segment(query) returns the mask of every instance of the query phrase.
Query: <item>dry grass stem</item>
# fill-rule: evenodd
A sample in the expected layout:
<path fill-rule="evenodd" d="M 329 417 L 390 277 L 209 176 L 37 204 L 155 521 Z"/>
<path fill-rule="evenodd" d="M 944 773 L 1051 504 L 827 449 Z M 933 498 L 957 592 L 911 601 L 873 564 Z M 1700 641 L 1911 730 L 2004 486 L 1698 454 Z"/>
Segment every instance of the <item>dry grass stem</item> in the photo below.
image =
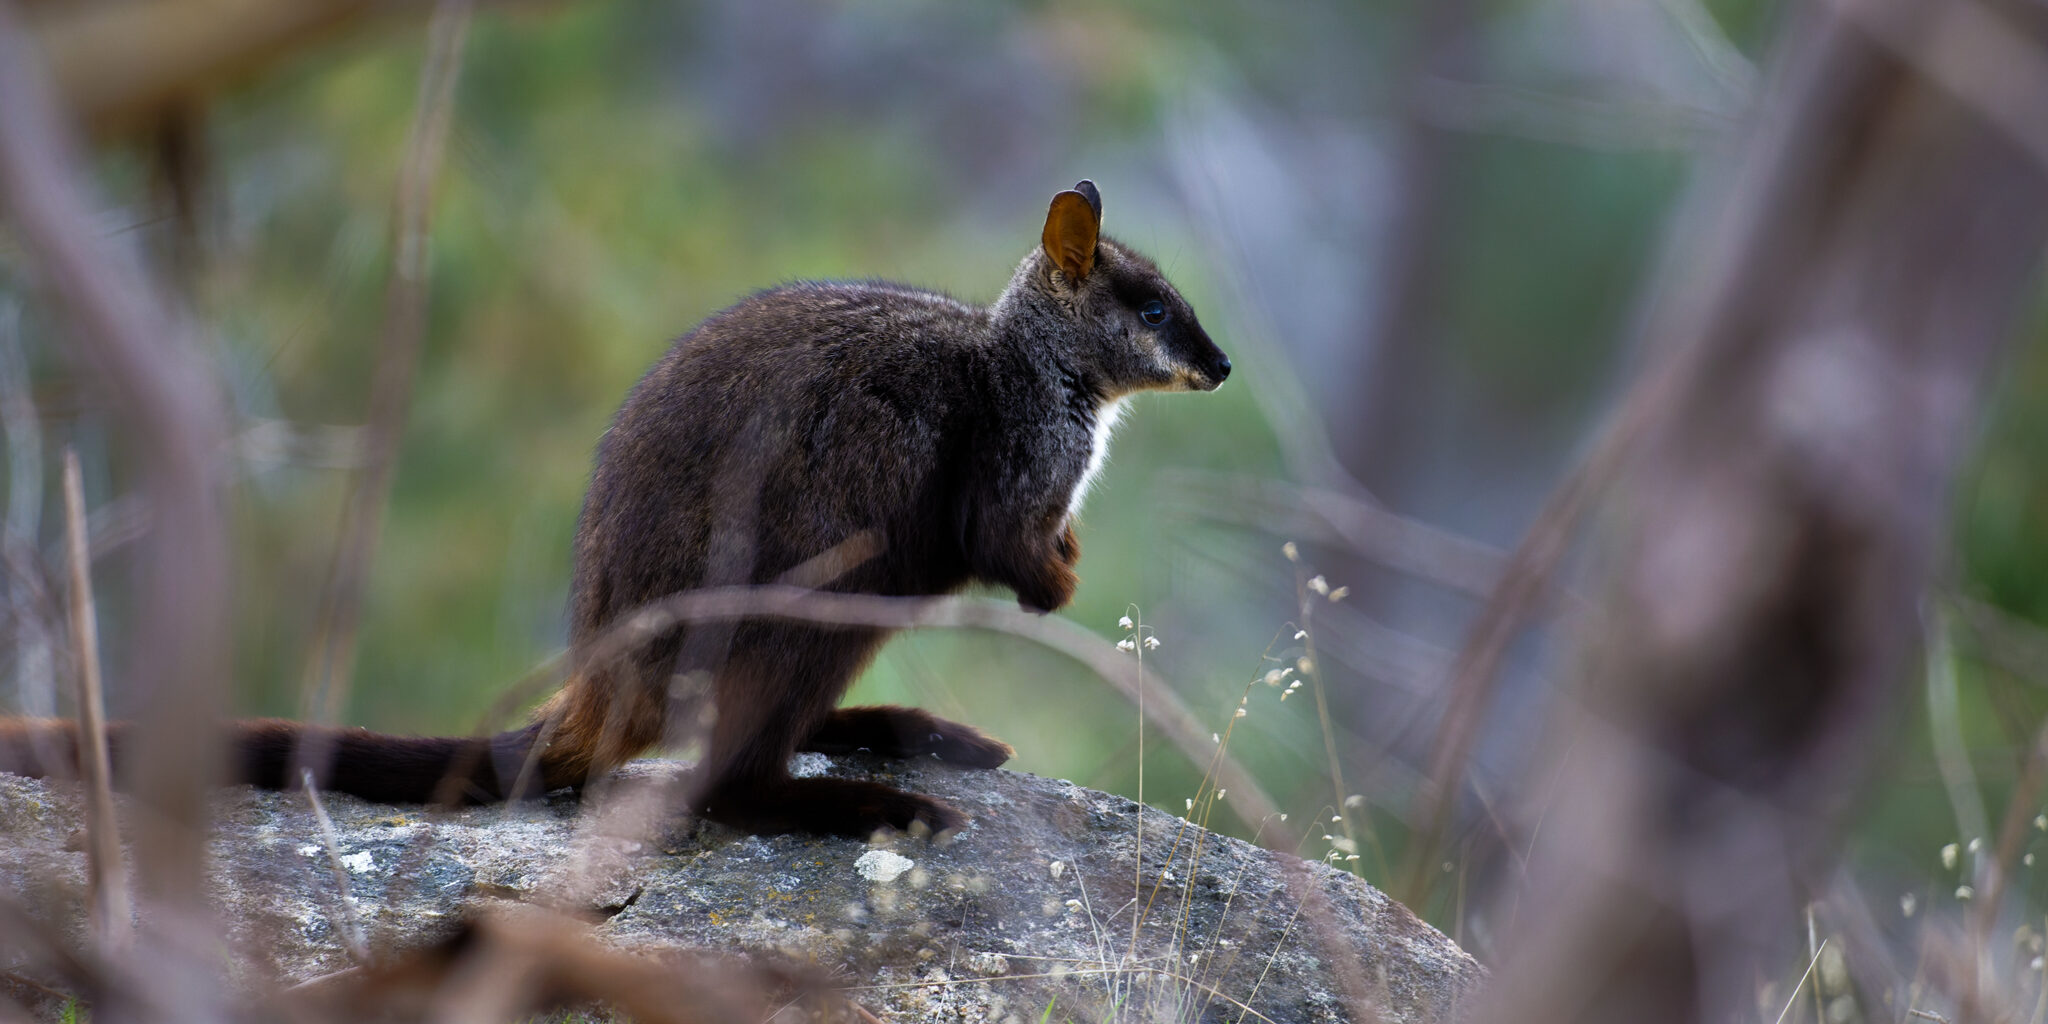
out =
<path fill-rule="evenodd" d="M 128 946 L 131 929 L 127 880 L 111 787 L 111 770 L 106 732 L 96 609 L 93 596 L 82 476 L 76 451 L 68 446 L 64 452 L 63 474 L 70 581 L 69 607 L 76 666 L 78 738 L 78 762 L 86 789 L 88 876 L 92 894 L 95 933 L 113 949 Z"/>
<path fill-rule="evenodd" d="M 343 862 L 335 829 L 322 800 L 312 772 L 302 771 L 301 783 L 311 809 L 319 826 L 329 868 L 336 885 L 336 902 L 342 919 L 338 928 L 345 950 L 357 964 L 368 964 L 370 959 L 362 924 L 354 908 L 348 871 Z"/>

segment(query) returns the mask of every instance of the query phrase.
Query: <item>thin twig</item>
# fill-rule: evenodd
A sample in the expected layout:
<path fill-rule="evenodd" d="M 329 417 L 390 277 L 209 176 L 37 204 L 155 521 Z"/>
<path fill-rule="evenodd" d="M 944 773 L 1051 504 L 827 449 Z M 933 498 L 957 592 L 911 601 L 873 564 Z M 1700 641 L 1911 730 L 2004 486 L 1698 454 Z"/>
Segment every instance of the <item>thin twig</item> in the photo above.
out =
<path fill-rule="evenodd" d="M 322 801 L 312 770 L 302 770 L 302 785 L 319 827 L 328 862 L 337 887 L 336 897 L 342 912 L 344 928 L 340 929 L 345 949 L 356 965 L 367 965 L 371 962 L 362 925 L 353 905 L 348 871 L 341 858 L 337 833 Z"/>
<path fill-rule="evenodd" d="M 127 882 L 111 787 L 111 770 L 106 733 L 96 612 L 91 583 L 89 548 L 81 471 L 76 450 L 67 446 L 64 454 L 63 473 L 70 580 L 69 607 L 77 670 L 78 764 L 86 786 L 87 846 L 94 928 L 101 941 L 114 949 L 125 948 L 132 937 Z"/>
<path fill-rule="evenodd" d="M 1791 993 L 1785 1006 L 1776 1020 L 1775 1024 L 1783 1024 L 1792 1007 L 1796 1002 L 1801 990 L 1812 974 L 1820 958 L 1821 953 L 1825 948 L 1828 940 L 1823 940 L 1813 952 L 1809 964 Z"/>
<path fill-rule="evenodd" d="M 1134 605 L 1131 609 L 1133 624 L 1129 638 L 1136 641 L 1131 648 L 1137 671 L 1138 693 L 1137 767 L 1138 800 L 1133 816 L 1134 838 L 1133 842 L 1134 878 L 1133 901 L 1133 921 L 1131 932 L 1130 955 L 1135 956 L 1139 947 L 1140 930 L 1145 916 L 1136 906 L 1143 895 L 1143 868 L 1144 846 L 1143 838 L 1144 794 L 1144 721 L 1145 717 L 1144 658 L 1146 632 L 1141 610 Z M 1167 866 L 1161 865 L 1162 875 Z"/>
<path fill-rule="evenodd" d="M 1809 948 L 1812 958 L 1808 968 L 1809 973 L 1815 968 L 1828 939 L 1817 939 L 1818 933 L 1812 906 L 1810 902 L 1805 909 L 1805 921 Z M 1813 1007 L 1815 1015 L 1815 1024 L 1824 1024 L 1826 1018 L 1822 992 L 1816 984 L 1812 989 Z M 1798 989 L 1795 985 L 1794 996 L 1796 997 Z"/>

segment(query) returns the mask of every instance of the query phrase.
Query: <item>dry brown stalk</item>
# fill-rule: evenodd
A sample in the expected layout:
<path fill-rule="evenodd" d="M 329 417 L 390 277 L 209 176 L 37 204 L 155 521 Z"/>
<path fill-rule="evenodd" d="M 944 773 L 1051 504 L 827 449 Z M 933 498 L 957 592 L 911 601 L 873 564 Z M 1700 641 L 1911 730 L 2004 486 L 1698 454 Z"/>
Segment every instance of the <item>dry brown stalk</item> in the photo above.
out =
<path fill-rule="evenodd" d="M 64 453 L 63 474 L 70 581 L 69 608 L 76 665 L 78 740 L 78 760 L 85 786 L 88 875 L 93 908 L 92 924 L 101 941 L 116 949 L 128 945 L 131 930 L 127 880 L 111 787 L 111 770 L 106 733 L 96 609 L 93 596 L 82 475 L 76 450 L 67 446 Z"/>

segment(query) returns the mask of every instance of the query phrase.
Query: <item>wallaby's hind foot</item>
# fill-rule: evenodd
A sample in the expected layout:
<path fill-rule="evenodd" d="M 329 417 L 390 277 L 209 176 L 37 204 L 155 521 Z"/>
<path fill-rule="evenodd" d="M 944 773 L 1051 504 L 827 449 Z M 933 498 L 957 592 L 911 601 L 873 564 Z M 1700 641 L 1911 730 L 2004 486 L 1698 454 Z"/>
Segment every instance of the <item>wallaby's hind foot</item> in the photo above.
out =
<path fill-rule="evenodd" d="M 807 832 L 865 839 L 883 829 L 913 833 L 919 823 L 933 834 L 960 828 L 967 820 L 963 814 L 943 802 L 871 782 L 826 778 L 785 779 L 719 783 L 697 801 L 696 811 L 705 818 L 736 829 L 757 834 Z"/>
<path fill-rule="evenodd" d="M 891 705 L 838 708 L 798 749 L 829 754 L 851 753 L 864 748 L 879 756 L 898 759 L 932 755 L 950 764 L 976 768 L 996 768 L 1016 754 L 1011 746 L 973 727 L 936 716 L 921 709 Z"/>

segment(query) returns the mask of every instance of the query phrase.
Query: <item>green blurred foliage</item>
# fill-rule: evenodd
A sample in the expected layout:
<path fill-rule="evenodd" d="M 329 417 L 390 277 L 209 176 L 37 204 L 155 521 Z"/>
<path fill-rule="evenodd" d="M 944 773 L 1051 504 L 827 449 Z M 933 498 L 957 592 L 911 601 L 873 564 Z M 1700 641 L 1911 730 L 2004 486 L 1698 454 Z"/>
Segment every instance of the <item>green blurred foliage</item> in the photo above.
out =
<path fill-rule="evenodd" d="M 777 8 L 805 22 L 786 59 L 823 70 L 759 68 L 778 40 L 725 56 L 717 48 L 774 20 L 737 25 L 720 5 L 613 1 L 485 8 L 471 31 L 434 222 L 429 329 L 370 591 L 347 722 L 417 734 L 478 729 L 501 691 L 563 644 L 570 543 L 591 452 L 617 402 L 673 336 L 751 290 L 796 278 L 881 277 L 989 300 L 1036 239 L 1046 197 L 1084 173 L 1103 185 L 1107 230 L 1147 248 L 1173 275 L 1240 369 L 1217 395 L 1140 397 L 1083 519 L 1083 589 L 1067 615 L 1112 639 L 1126 611 L 1168 609 L 1154 662 L 1220 732 L 1252 679 L 1301 651 L 1289 624 L 1295 575 L 1272 538 L 1185 506 L 1168 471 L 1204 468 L 1283 478 L 1281 443 L 1256 400 L 1262 380 L 1313 380 L 1327 371 L 1248 329 L 1254 300 L 1285 314 L 1330 296 L 1245 287 L 1234 259 L 1163 197 L 1161 159 L 1195 94 L 1221 93 L 1306 124 L 1331 119 L 1382 130 L 1413 7 L 1305 4 L 1284 14 L 1251 2 L 805 5 Z M 1440 380 L 1418 382 L 1440 405 L 1431 473 L 1463 481 L 1442 507 L 1453 524 L 1507 544 L 1636 356 L 1622 350 L 1668 216 L 1700 153 L 1668 146 L 1594 147 L 1528 133 L 1457 135 L 1449 144 L 1445 234 L 1428 304 Z M 361 422 L 383 313 L 393 189 L 415 102 L 423 46 L 414 25 L 358 38 L 286 65 L 211 110 L 208 253 L 193 282 L 240 417 L 311 425 Z M 849 700 L 911 702 L 988 727 L 1019 748 L 1017 767 L 1137 795 L 1139 727 L 1135 710 L 1074 664 L 1002 636 L 916 634 L 892 642 Z M 298 715 L 305 659 L 349 478 L 330 466 L 249 462 L 235 496 L 235 680 L 243 712 Z M 2048 612 L 2048 305 L 2032 315 L 1956 494 L 1954 562 L 1943 588 L 2041 629 Z M 1958 831 L 1933 766 L 1924 709 L 1916 712 L 1855 836 L 1860 864 L 1931 900 L 1954 889 L 1937 856 Z M 2025 673 L 1958 636 L 1961 721 L 1996 823 L 2047 701 L 2048 663 Z M 1334 803 L 1314 703 L 1256 686 L 1231 750 L 1297 814 Z M 1398 717 L 1423 698 L 1358 684 L 1337 734 L 1357 790 L 1376 801 L 1365 824 L 1399 842 L 1402 791 L 1354 721 Z M 1487 50 L 1508 63 L 1555 44 L 1554 4 L 1480 4 L 1481 33 L 1505 26 Z M 1707 0 L 1704 7 L 1738 52 L 1761 60 L 1782 11 L 1763 0 Z M 1177 811 L 1203 771 L 1146 734 L 1144 798 Z M 131 153 L 108 159 L 108 187 L 132 198 L 148 191 Z M 1457 643 L 1455 617 L 1429 639 Z M 1450 904 L 1425 909 L 1449 927 Z"/>

